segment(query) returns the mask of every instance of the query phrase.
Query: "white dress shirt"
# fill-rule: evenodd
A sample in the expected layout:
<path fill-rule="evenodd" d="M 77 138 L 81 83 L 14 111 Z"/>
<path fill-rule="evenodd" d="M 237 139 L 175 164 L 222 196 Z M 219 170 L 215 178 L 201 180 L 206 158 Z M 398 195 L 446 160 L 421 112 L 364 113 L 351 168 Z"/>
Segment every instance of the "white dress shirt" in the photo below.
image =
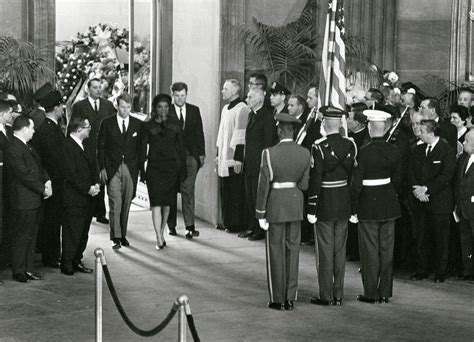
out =
<path fill-rule="evenodd" d="M 181 107 L 180 107 L 175 104 L 174 105 L 175 109 L 178 120 L 180 120 L 180 116 L 182 113 L 184 123 L 186 123 L 186 104 L 185 104 Z"/>
<path fill-rule="evenodd" d="M 100 109 L 100 98 L 95 99 L 97 100 L 92 99 L 89 95 L 88 98 L 88 99 L 93 109 L 95 109 L 95 105 L 94 103 L 95 101 L 97 105 L 96 108 L 97 106 L 97 111 L 101 110 Z"/>
<path fill-rule="evenodd" d="M 127 116 L 127 118 L 123 118 L 119 115 L 117 114 L 116 116 L 118 125 L 121 133 L 123 133 L 122 129 L 123 125 L 123 121 L 125 120 L 125 125 L 127 132 L 128 130 L 130 116 Z"/>

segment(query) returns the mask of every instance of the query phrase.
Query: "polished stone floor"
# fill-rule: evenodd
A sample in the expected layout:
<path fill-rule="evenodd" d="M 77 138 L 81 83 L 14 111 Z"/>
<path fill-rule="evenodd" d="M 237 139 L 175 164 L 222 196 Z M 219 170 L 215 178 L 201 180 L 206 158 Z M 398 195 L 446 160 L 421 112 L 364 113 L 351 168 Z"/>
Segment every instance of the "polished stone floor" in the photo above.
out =
<path fill-rule="evenodd" d="M 133 322 L 142 329 L 150 329 L 159 324 L 169 311 L 178 294 L 186 294 L 189 298 L 196 325 L 202 341 L 252 341 L 403 340 L 474 341 L 474 285 L 450 279 L 445 284 L 436 284 L 431 280 L 412 282 L 405 274 L 397 275 L 394 285 L 395 296 L 390 304 L 380 305 L 363 304 L 356 301 L 356 295 L 362 292 L 357 263 L 347 263 L 345 301 L 343 307 L 318 307 L 309 303 L 310 297 L 317 293 L 317 281 L 312 247 L 303 246 L 300 253 L 299 297 L 294 312 L 278 312 L 266 308 L 267 294 L 264 245 L 262 241 L 251 242 L 218 230 L 202 222 L 196 224 L 202 235 L 190 241 L 186 240 L 182 228 L 176 237 L 167 237 L 167 249 L 156 252 L 150 211 L 135 211 L 130 214 L 129 238 L 131 247 L 114 252 L 108 240 L 108 226 L 94 223 L 91 229 L 90 240 L 84 261 L 89 267 L 94 265 L 93 250 L 98 247 L 103 247 L 116 289 L 127 313 Z M 0 277 L 6 281 L 0 288 L 0 341 L 94 341 L 94 275 L 83 274 L 67 277 L 55 270 L 38 267 L 38 271 L 44 274 L 45 280 L 22 284 L 11 281 L 9 270 L 1 270 Z M 104 341 L 125 341 L 146 340 L 128 329 L 116 310 L 108 289 L 104 286 L 104 300 L 103 333 Z M 177 316 L 164 331 L 148 340 L 177 341 Z M 192 339 L 188 330 L 188 341 Z"/>

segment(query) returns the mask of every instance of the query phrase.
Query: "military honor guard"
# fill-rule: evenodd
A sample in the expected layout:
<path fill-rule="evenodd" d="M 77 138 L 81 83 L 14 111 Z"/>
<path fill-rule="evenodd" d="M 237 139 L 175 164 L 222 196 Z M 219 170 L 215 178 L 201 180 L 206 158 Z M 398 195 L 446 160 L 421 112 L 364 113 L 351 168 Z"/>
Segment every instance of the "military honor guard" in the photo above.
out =
<path fill-rule="evenodd" d="M 273 112 L 274 116 L 280 113 L 289 113 L 287 103 L 288 97 L 291 93 L 287 88 L 277 82 L 273 82 L 271 86 L 269 91 L 270 95 L 270 103 L 273 108 Z"/>
<path fill-rule="evenodd" d="M 370 143 L 362 147 L 357 158 L 357 167 L 355 168 L 351 185 L 352 209 L 354 216 L 354 222 L 359 221 L 358 229 L 361 270 L 364 294 L 357 297 L 359 301 L 367 303 L 387 303 L 392 296 L 393 280 L 393 260 L 395 221 L 400 215 L 400 206 L 396 190 L 400 190 L 401 176 L 401 168 L 400 153 L 397 147 L 387 142 L 384 137 L 384 132 L 386 121 L 391 114 L 378 110 L 365 110 L 364 113 L 369 119 L 368 129 L 371 139 Z"/>
<path fill-rule="evenodd" d="M 304 207 L 303 193 L 308 187 L 310 164 L 310 155 L 307 149 L 297 145 L 293 140 L 294 125 L 300 121 L 286 113 L 280 113 L 275 116 L 279 124 L 278 131 L 280 141 L 276 146 L 264 149 L 262 153 L 256 204 L 256 216 L 262 229 L 267 230 L 266 237 L 267 276 L 270 301 L 267 307 L 278 310 L 292 310 L 297 297 L 299 254 L 301 233 L 300 228 Z"/>
<path fill-rule="evenodd" d="M 341 119 L 345 112 L 337 108 L 329 106 L 325 106 L 319 109 L 323 116 L 323 127 L 327 133 L 326 137 L 316 140 L 313 144 L 309 187 L 308 194 L 308 221 L 312 224 L 316 223 L 315 234 L 316 259 L 319 285 L 319 297 L 311 297 L 311 303 L 318 305 L 342 305 L 345 268 L 346 246 L 348 223 L 351 213 L 351 205 L 349 183 L 357 150 L 354 142 L 341 136 L 339 132 L 341 124 Z"/>

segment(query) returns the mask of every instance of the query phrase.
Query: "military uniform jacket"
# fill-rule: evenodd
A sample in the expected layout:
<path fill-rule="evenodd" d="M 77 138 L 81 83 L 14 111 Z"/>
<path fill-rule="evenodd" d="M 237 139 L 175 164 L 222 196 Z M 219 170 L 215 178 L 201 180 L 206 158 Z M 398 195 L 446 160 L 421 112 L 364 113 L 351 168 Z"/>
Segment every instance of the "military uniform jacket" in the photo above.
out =
<path fill-rule="evenodd" d="M 456 159 L 455 154 L 446 140 L 440 138 L 438 142 L 428 156 L 426 156 L 426 144 L 417 145 L 413 153 L 413 157 L 409 169 L 409 179 L 410 189 L 414 184 L 428 187 L 429 203 L 423 203 L 415 199 L 415 205 L 424 207 L 433 214 L 451 214 L 454 207 L 453 191 L 452 184 L 456 166 Z"/>
<path fill-rule="evenodd" d="M 266 218 L 269 223 L 274 223 L 298 221 L 303 220 L 303 211 L 304 201 L 302 192 L 308 188 L 309 173 L 310 167 L 310 155 L 308 151 L 291 140 L 284 140 L 275 146 L 263 150 L 261 159 L 261 163 L 257 194 L 256 207 L 256 219 Z M 272 188 L 272 183 L 277 183 L 292 182 L 296 183 L 296 187 L 278 189 Z"/>
<path fill-rule="evenodd" d="M 308 193 L 308 214 L 316 215 L 318 219 L 323 221 L 348 219 L 351 214 L 351 206 L 349 185 L 348 183 L 351 176 L 355 158 L 357 151 L 355 144 L 350 140 L 343 137 L 338 133 L 333 133 L 314 142 L 312 149 L 312 153 L 310 177 L 310 181 Z M 340 186 L 336 186 L 345 181 L 346 185 Z"/>
<path fill-rule="evenodd" d="M 471 164 L 466 173 L 467 164 L 470 157 L 467 153 L 463 153 L 458 160 L 458 165 L 456 173 L 454 193 L 455 194 L 456 206 L 458 215 L 463 217 L 469 220 L 474 220 L 474 164 Z"/>
<path fill-rule="evenodd" d="M 354 171 L 351 186 L 352 212 L 358 215 L 358 220 L 379 221 L 393 219 L 400 217 L 400 207 L 397 192 L 400 191 L 401 183 L 401 165 L 399 148 L 385 141 L 385 138 L 378 137 L 373 139 L 370 143 L 361 148 L 357 158 L 357 166 Z M 363 180 L 385 179 L 390 177 L 390 183 L 384 185 L 372 186 L 363 186 Z"/>

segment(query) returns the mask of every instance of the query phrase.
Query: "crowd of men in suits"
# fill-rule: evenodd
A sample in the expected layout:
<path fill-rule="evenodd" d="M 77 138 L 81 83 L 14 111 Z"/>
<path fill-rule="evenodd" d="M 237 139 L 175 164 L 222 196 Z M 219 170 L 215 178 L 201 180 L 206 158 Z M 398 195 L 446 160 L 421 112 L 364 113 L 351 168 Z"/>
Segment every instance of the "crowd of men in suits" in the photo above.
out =
<path fill-rule="evenodd" d="M 100 223 L 110 223 L 110 238 L 114 250 L 130 246 L 127 236 L 128 218 L 132 200 L 136 193 L 139 171 L 142 167 L 141 145 L 142 121 L 130 115 L 132 99 L 128 93 L 123 93 L 117 97 L 115 104 L 101 97 L 101 80 L 93 78 L 87 81 L 87 97 L 75 103 L 66 128 L 65 121 L 65 108 L 61 93 L 47 83 L 35 92 L 34 98 L 35 108 L 27 112 L 22 110 L 13 95 L 0 93 L 0 146 L 2 169 L 3 228 L 5 244 L 11 247 L 9 258 L 13 279 L 23 283 L 32 280 L 40 280 L 44 277 L 34 270 L 35 253 L 38 248 L 41 253 L 43 266 L 60 269 L 63 274 L 71 276 L 76 272 L 93 273 L 82 261 L 83 253 L 87 245 L 91 222 L 94 215 Z M 188 89 L 186 84 L 179 82 L 172 85 L 175 109 L 170 112 L 170 119 L 181 123 L 187 154 L 187 177 L 181 186 L 187 234 L 186 238 L 191 239 L 199 234 L 194 225 L 194 185 L 197 173 L 204 161 L 204 137 L 199 108 L 186 102 Z M 106 218 L 104 195 L 106 189 L 109 203 L 109 219 Z M 170 224 L 170 235 L 176 234 L 174 227 Z M 176 216 L 170 218 L 176 227 Z"/>
<path fill-rule="evenodd" d="M 369 89 L 363 98 L 356 99 L 344 110 L 329 106 L 320 107 L 318 103 L 318 87 L 309 87 L 306 100 L 300 95 L 292 93 L 284 86 L 274 81 L 269 89 L 266 76 L 258 73 L 250 75 L 246 100 L 241 99 L 242 85 L 235 79 L 226 80 L 221 91 L 227 104 L 222 109 L 217 145 L 218 153 L 216 160 L 221 187 L 221 224 L 216 227 L 250 240 L 266 239 L 267 274 L 271 309 L 292 310 L 296 297 L 299 244 L 314 244 L 318 274 L 319 294 L 310 300 L 315 305 L 342 305 L 346 259 L 359 260 L 364 292 L 356 299 L 366 303 L 388 303 L 392 293 L 393 265 L 413 270 L 411 280 L 423 280 L 434 272 L 434 281 L 442 283 L 450 276 L 474 283 L 472 256 L 474 237 L 474 132 L 472 128 L 472 88 L 460 88 L 457 103 L 451 106 L 448 113 L 441 112 L 439 100 L 423 97 L 410 87 L 400 91 L 386 85 Z"/>

